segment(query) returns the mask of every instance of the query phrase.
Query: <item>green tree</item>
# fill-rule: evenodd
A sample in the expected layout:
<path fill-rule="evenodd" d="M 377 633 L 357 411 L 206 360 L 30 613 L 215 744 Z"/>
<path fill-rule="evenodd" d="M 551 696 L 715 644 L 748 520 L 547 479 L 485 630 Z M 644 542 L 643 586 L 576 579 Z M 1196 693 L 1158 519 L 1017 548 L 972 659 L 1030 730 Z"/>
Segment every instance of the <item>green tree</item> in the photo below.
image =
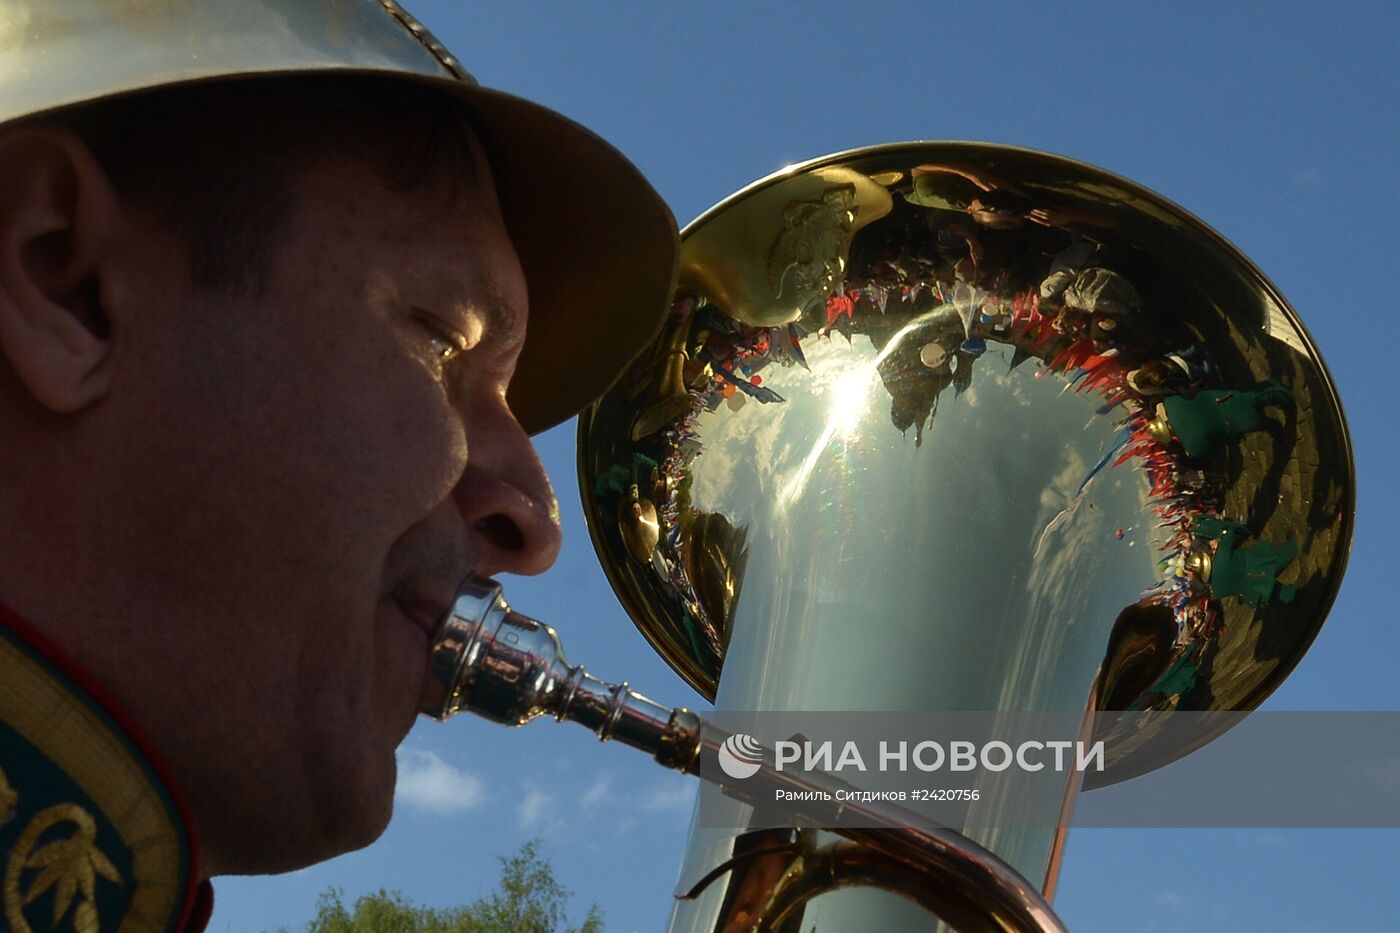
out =
<path fill-rule="evenodd" d="M 591 905 L 580 926 L 566 926 L 565 906 L 571 892 L 556 880 L 551 865 L 539 855 L 539 839 L 526 842 L 515 856 L 502 857 L 499 889 L 463 907 L 440 909 L 416 906 L 397 892 L 380 891 L 360 897 L 351 910 L 346 908 L 339 890 L 330 888 L 319 897 L 316 917 L 306 927 L 307 933 L 603 933 L 602 914 L 596 904 Z"/>

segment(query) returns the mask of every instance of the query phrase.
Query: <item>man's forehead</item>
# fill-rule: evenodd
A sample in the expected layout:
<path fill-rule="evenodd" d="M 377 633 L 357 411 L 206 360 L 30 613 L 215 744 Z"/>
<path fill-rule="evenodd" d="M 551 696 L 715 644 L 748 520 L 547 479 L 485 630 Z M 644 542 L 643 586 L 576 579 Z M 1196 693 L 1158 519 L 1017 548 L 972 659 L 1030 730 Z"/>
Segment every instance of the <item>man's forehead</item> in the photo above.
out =
<path fill-rule="evenodd" d="M 441 315 L 471 315 L 492 342 L 511 345 L 522 341 L 528 297 L 519 259 L 504 223 L 489 165 L 480 147 L 473 145 L 473 171 L 448 173 L 444 159 L 433 176 L 420 176 L 412 186 L 396 186 L 382 168 L 359 158 L 333 155 L 306 166 L 297 180 L 297 199 L 302 202 L 299 247 L 324 256 L 330 269 L 366 285 L 370 296 Z M 285 274 L 299 275 L 296 258 L 282 268 Z M 450 160 L 459 166 L 468 160 L 458 155 Z"/>
<path fill-rule="evenodd" d="M 335 156 L 317 160 L 301 169 L 294 188 L 304 215 L 314 223 L 328 220 L 346 232 L 378 239 L 386 245 L 396 244 L 409 251 L 425 253 L 431 261 L 438 261 L 448 253 L 472 254 L 503 239 L 509 242 L 496 189 L 485 162 L 468 174 L 439 172 L 412 185 L 400 185 L 362 158 Z"/>
<path fill-rule="evenodd" d="M 478 208 L 467 211 L 428 210 L 420 214 L 409 213 L 410 222 L 408 229 L 390 230 L 374 239 L 385 246 L 368 259 L 374 270 L 370 280 L 373 291 L 391 291 L 403 303 L 441 312 L 468 311 L 481 316 L 489 334 L 500 341 L 520 338 L 528 301 L 526 282 L 513 246 L 500 219 Z"/>

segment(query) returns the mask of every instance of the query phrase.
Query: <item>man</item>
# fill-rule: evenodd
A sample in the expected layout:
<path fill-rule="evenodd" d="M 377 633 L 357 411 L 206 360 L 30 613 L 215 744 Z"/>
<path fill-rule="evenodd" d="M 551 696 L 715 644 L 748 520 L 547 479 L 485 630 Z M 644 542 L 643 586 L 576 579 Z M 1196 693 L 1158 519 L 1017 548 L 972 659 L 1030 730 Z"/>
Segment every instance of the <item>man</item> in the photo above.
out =
<path fill-rule="evenodd" d="M 544 571 L 560 546 L 555 502 L 527 435 L 569 417 L 611 382 L 660 324 L 674 276 L 675 222 L 648 184 L 607 144 L 542 108 L 477 88 L 440 46 L 392 2 L 0 0 L 0 517 L 0 897 L 9 929 L 196 929 L 207 915 L 210 875 L 290 870 L 369 843 L 389 820 L 395 753 L 419 706 L 430 632 L 463 575 Z"/>

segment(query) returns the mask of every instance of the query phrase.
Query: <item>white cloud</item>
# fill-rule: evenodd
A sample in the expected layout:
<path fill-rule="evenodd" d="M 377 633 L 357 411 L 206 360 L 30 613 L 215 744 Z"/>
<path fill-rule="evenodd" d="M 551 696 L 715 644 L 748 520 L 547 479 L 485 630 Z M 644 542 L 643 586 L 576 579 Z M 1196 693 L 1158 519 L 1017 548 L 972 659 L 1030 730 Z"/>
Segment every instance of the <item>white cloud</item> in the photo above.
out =
<path fill-rule="evenodd" d="M 586 811 L 594 811 L 607 795 L 612 782 L 612 776 L 606 772 L 597 776 L 593 783 L 580 799 L 581 807 Z"/>
<path fill-rule="evenodd" d="M 621 815 L 612 820 L 612 831 L 617 836 L 622 836 L 633 830 L 646 820 L 667 819 L 674 817 L 683 817 L 693 805 L 699 784 L 692 779 L 678 778 L 666 781 L 645 791 L 639 791 L 631 796 L 629 806 Z"/>
<path fill-rule="evenodd" d="M 485 783 L 479 777 L 451 766 L 433 752 L 401 749 L 397 754 L 398 778 L 395 794 L 396 804 L 439 814 L 461 813 L 472 809 L 484 802 L 486 794 Z"/>
<path fill-rule="evenodd" d="M 527 791 L 517 808 L 517 815 L 522 830 L 529 831 L 538 829 L 547 822 L 551 822 L 556 809 L 556 800 L 553 794 L 537 788 L 532 788 Z"/>
<path fill-rule="evenodd" d="M 693 781 L 688 780 L 670 782 L 654 788 L 642 796 L 638 802 L 639 809 L 649 812 L 672 811 L 684 811 L 692 806 L 695 796 L 697 784 Z"/>

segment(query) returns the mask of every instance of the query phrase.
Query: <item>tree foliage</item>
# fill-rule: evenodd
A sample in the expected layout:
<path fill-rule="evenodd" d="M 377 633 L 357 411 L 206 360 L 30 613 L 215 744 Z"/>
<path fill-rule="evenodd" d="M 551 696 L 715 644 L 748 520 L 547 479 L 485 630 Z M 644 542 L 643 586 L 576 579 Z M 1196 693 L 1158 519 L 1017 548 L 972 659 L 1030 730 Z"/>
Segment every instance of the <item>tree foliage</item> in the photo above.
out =
<path fill-rule="evenodd" d="M 526 842 L 515 855 L 501 858 L 500 888 L 466 906 L 441 909 L 417 906 L 397 892 L 380 891 L 360 897 L 350 910 L 344 905 L 341 891 L 332 888 L 322 893 L 318 901 L 317 914 L 307 926 L 307 933 L 604 933 L 600 909 L 592 904 L 580 925 L 570 927 L 564 910 L 571 892 L 556 880 L 551 865 L 539 855 L 539 840 Z"/>

